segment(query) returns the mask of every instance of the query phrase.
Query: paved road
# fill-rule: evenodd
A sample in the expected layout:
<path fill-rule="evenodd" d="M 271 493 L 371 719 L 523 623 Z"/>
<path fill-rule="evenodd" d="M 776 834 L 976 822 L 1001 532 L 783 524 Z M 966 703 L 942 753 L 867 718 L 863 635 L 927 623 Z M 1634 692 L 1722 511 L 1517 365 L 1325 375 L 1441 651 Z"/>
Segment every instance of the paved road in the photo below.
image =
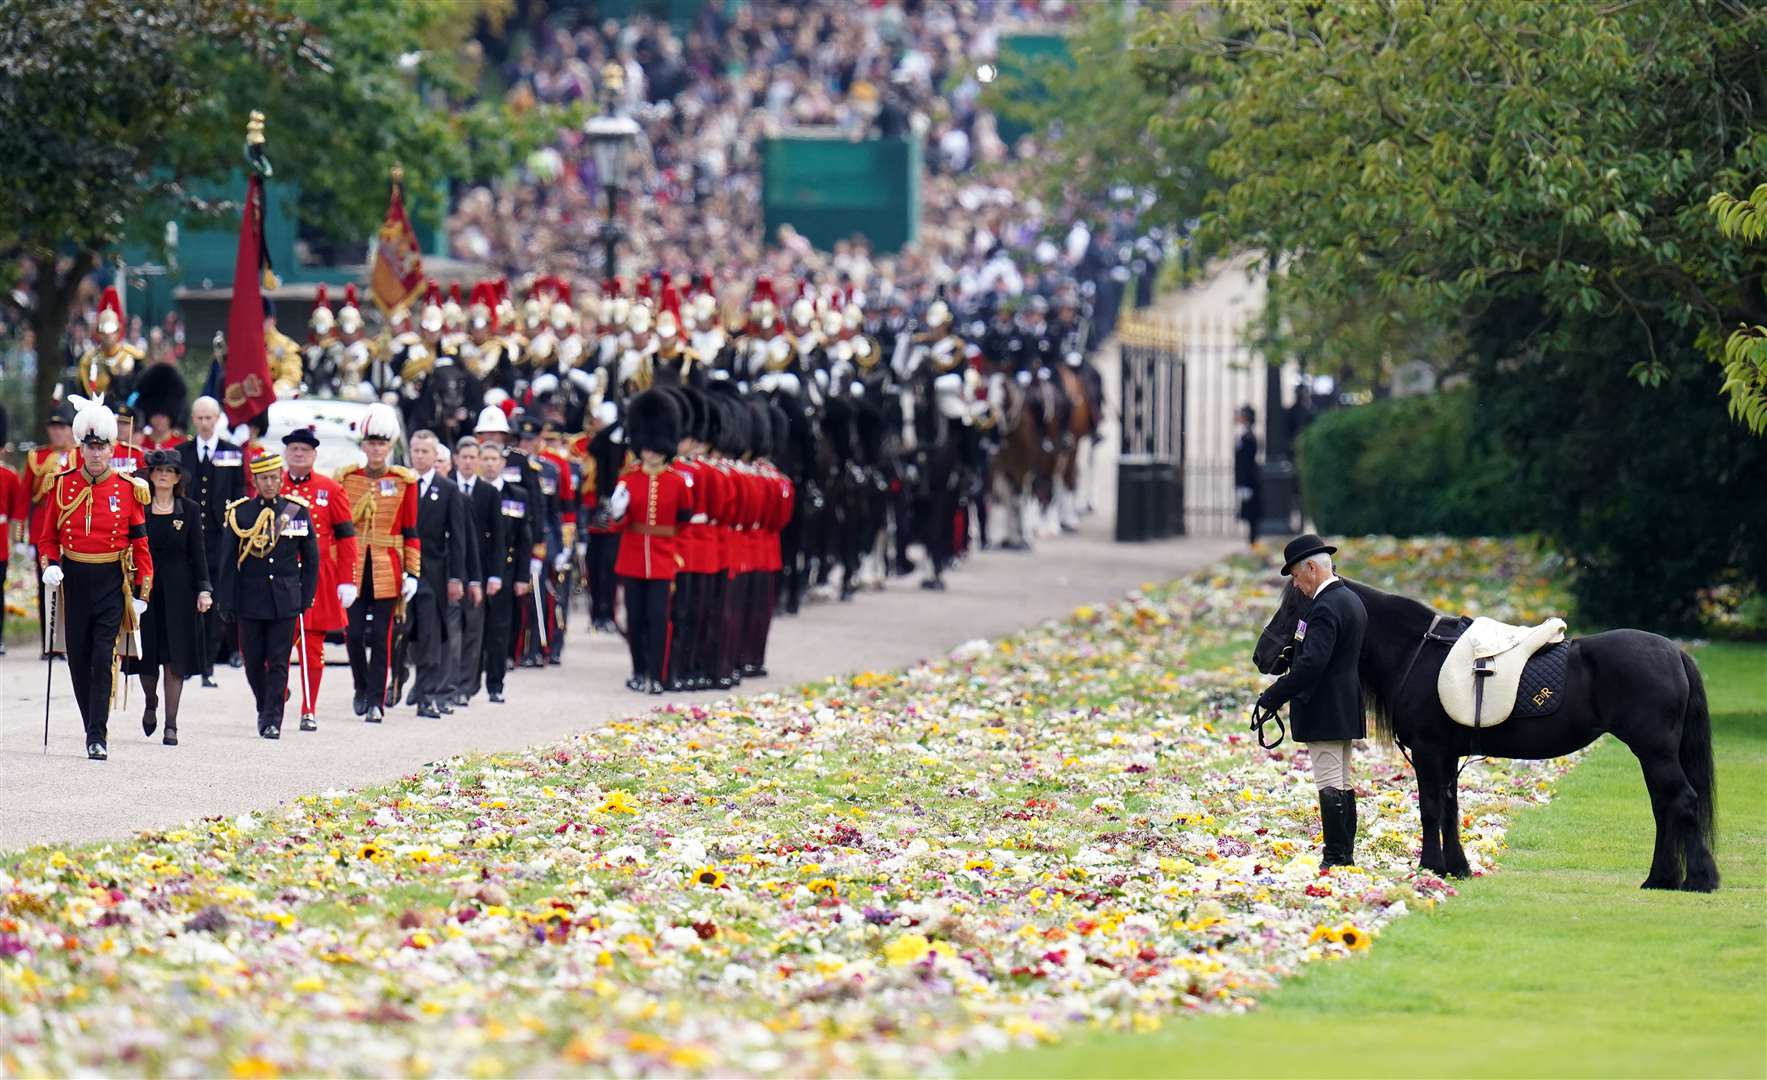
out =
<path fill-rule="evenodd" d="M 176 749 L 140 736 L 139 687 L 131 686 L 131 710 L 113 715 L 109 762 L 87 762 L 64 663 L 58 662 L 48 755 L 41 753 L 44 665 L 19 649 L 0 661 L 0 851 L 40 842 L 68 842 L 123 837 L 137 829 L 169 827 L 207 814 L 236 814 L 302 794 L 393 780 L 426 762 L 467 751 L 511 749 L 559 738 L 650 707 L 657 699 L 633 695 L 621 685 L 628 668 L 623 641 L 583 633 L 580 608 L 576 632 L 563 666 L 511 673 L 508 705 L 478 704 L 438 720 L 419 720 L 408 707 L 395 710 L 383 727 L 368 726 L 350 714 L 348 669 L 331 667 L 321 697 L 321 731 L 300 734 L 290 716 L 280 743 L 257 739 L 243 674 L 223 669 L 218 690 L 188 686 Z M 1108 521 L 1092 518 L 1081 534 L 1043 542 L 1033 554 L 980 553 L 949 577 L 950 590 L 938 597 L 901 582 L 847 604 L 823 603 L 776 623 L 770 655 L 771 678 L 742 688 L 767 690 L 833 674 L 904 666 L 976 637 L 996 636 L 1213 561 L 1232 547 L 1220 541 L 1198 540 L 1146 545 L 1111 544 Z"/>

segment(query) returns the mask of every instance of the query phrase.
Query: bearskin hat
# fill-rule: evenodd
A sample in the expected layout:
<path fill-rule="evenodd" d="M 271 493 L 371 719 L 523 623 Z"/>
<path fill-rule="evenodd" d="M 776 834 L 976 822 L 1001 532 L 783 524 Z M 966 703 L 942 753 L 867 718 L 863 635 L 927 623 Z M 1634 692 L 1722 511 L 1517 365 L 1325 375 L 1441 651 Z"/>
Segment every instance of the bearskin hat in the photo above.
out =
<path fill-rule="evenodd" d="M 183 425 L 188 396 L 188 387 L 183 377 L 175 365 L 163 363 L 150 365 L 141 375 L 132 394 L 132 402 L 136 415 L 150 421 L 154 415 L 165 414 L 174 427 Z"/>
<path fill-rule="evenodd" d="M 653 389 L 637 395 L 627 406 L 625 423 L 631 446 L 638 451 L 646 450 L 672 457 L 677 451 L 681 436 L 682 420 L 680 407 L 670 393 L 661 389 Z"/>

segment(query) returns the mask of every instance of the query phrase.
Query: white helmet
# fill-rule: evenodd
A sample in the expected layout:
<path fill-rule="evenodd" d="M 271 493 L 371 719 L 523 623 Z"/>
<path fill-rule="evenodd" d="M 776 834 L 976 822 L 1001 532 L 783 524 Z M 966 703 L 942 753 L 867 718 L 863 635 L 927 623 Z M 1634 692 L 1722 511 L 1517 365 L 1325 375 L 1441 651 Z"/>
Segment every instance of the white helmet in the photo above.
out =
<path fill-rule="evenodd" d="M 371 438 L 396 439 L 400 432 L 400 423 L 398 414 L 394 407 L 384 402 L 376 402 L 368 407 L 364 415 L 361 426 L 361 438 L 366 439 Z"/>
<path fill-rule="evenodd" d="M 649 308 L 643 304 L 633 304 L 628 315 L 628 326 L 635 333 L 641 334 L 647 332 L 651 325 L 651 314 Z"/>
<path fill-rule="evenodd" d="M 487 405 L 480 411 L 475 428 L 475 434 L 495 433 L 510 434 L 507 416 L 501 408 L 494 404 Z"/>

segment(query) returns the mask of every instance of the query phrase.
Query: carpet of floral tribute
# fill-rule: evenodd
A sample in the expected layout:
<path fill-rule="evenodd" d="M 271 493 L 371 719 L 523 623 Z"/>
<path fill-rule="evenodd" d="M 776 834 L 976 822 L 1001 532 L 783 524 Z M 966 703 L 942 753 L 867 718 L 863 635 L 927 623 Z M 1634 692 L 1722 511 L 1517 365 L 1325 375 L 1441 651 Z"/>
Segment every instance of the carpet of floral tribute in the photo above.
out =
<path fill-rule="evenodd" d="M 1248 665 L 1249 642 L 1274 605 L 1273 574 L 1238 561 L 898 673 L 866 673 L 774 695 L 652 712 L 528 752 L 449 759 L 379 790 L 324 792 L 256 813 L 74 850 L 34 849 L 0 858 L 0 1071 L 10 1074 L 667 1074 L 925 1074 L 961 1055 L 1060 1036 L 1080 1025 L 1145 1030 L 1191 1011 L 1242 1010 L 1299 966 L 1368 950 L 1390 921 L 1454 895 L 1452 886 L 1414 870 L 1417 823 L 1409 771 L 1377 749 L 1358 764 L 1364 803 L 1358 867 L 1318 874 L 1315 795 L 1299 748 L 1258 751 L 1244 716 L 1260 681 Z M 1513 544 L 1365 539 L 1347 544 L 1345 572 L 1459 610 L 1529 621 L 1564 608 L 1556 560 Z M 1567 762 L 1479 762 L 1462 777 L 1467 854 L 1480 872 L 1497 862 L 1512 809 L 1545 800 Z"/>

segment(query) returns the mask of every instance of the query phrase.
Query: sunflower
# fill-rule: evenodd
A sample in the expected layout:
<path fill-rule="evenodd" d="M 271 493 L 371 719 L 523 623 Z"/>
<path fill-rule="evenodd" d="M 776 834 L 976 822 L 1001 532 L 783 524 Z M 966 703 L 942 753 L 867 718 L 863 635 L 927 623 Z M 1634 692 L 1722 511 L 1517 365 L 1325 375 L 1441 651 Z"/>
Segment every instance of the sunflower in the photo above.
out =
<path fill-rule="evenodd" d="M 616 790 L 607 794 L 604 801 L 599 808 L 600 812 L 615 813 L 622 813 L 630 815 L 636 815 L 638 811 L 629 801 L 629 796 L 623 790 Z"/>
<path fill-rule="evenodd" d="M 1352 924 L 1347 923 L 1336 930 L 1336 940 L 1354 952 L 1368 949 L 1371 943 L 1371 938 L 1369 934 Z"/>
<path fill-rule="evenodd" d="M 1315 927 L 1308 940 L 1309 945 L 1317 944 L 1322 941 L 1330 943 L 1339 943 L 1341 938 L 1339 929 L 1321 924 Z"/>
<path fill-rule="evenodd" d="M 705 866 L 694 872 L 692 877 L 693 885 L 714 889 L 722 888 L 725 881 L 724 875 L 716 868 L 712 866 Z"/>
<path fill-rule="evenodd" d="M 357 857 L 360 860 L 374 862 L 382 861 L 385 857 L 385 852 L 373 843 L 364 843 L 358 848 Z"/>
<path fill-rule="evenodd" d="M 814 894 L 824 895 L 832 898 L 838 896 L 838 885 L 835 880 L 828 878 L 817 878 L 807 883 L 807 888 Z"/>

